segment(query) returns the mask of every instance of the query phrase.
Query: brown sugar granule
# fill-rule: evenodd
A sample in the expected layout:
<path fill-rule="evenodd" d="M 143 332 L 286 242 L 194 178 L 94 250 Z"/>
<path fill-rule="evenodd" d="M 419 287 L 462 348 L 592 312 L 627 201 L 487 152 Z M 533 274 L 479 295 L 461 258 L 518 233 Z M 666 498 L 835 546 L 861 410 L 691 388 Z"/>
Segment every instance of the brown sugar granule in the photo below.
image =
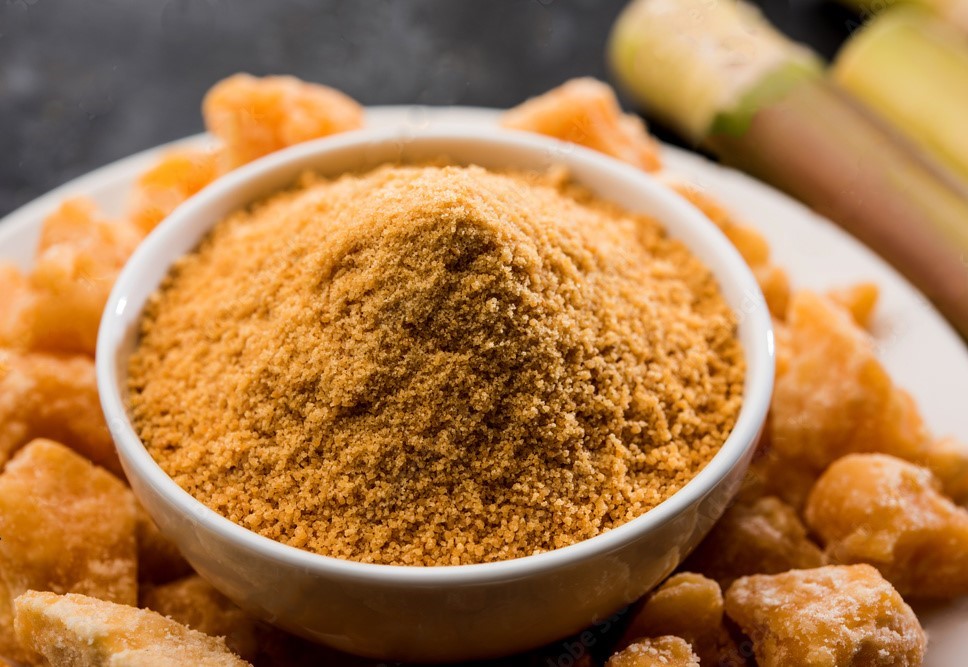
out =
<path fill-rule="evenodd" d="M 498 174 L 476 167 L 390 166 L 332 181 L 315 179 L 220 222 L 196 251 L 179 261 L 145 310 L 139 346 L 130 360 L 130 406 L 138 430 L 149 451 L 178 484 L 218 513 L 267 537 L 317 553 L 371 563 L 441 565 L 498 561 L 563 547 L 620 525 L 662 502 L 692 478 L 716 453 L 733 427 L 742 399 L 744 364 L 733 317 L 709 271 L 652 219 L 623 212 L 566 183 L 562 174 Z"/>

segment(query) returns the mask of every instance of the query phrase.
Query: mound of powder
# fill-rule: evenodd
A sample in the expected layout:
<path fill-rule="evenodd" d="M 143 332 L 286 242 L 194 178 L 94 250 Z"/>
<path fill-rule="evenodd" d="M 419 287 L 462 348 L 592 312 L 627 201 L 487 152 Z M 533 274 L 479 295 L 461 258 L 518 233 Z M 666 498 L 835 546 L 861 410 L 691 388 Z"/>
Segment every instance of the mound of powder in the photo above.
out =
<path fill-rule="evenodd" d="M 137 430 L 154 458 L 188 492 L 227 518 L 270 538 L 318 553 L 366 562 L 423 565 L 478 563 L 518 557 L 569 545 L 628 521 L 666 499 L 696 474 L 721 446 L 733 426 L 742 398 L 744 364 L 734 319 L 709 271 L 655 222 L 598 201 L 557 174 L 493 173 L 477 167 L 390 166 L 329 181 L 306 177 L 300 186 L 220 222 L 196 251 L 178 262 L 145 311 L 139 345 L 130 361 L 130 404 Z"/>

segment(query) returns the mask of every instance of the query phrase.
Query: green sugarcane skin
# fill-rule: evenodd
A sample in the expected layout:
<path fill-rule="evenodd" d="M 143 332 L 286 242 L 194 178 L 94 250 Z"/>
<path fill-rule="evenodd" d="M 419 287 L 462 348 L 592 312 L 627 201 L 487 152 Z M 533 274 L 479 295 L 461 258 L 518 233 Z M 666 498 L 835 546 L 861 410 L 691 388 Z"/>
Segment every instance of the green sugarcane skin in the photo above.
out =
<path fill-rule="evenodd" d="M 724 161 L 780 188 L 841 225 L 897 267 L 943 312 L 964 337 L 968 337 L 968 194 L 959 183 L 919 156 L 917 151 L 826 80 L 805 78 L 781 100 L 757 110 L 745 133 L 712 133 L 703 143 Z M 729 126 L 727 119 L 719 119 L 713 127 Z"/>
<path fill-rule="evenodd" d="M 790 61 L 763 77 L 758 84 L 747 92 L 732 109 L 717 114 L 713 120 L 707 134 L 720 135 L 741 136 L 748 131 L 757 112 L 784 97 L 792 90 L 806 81 L 819 79 L 822 75 L 820 67 L 798 61 Z"/>
<path fill-rule="evenodd" d="M 838 56 L 831 70 L 834 81 L 955 172 L 968 184 L 968 41 L 925 11 L 910 7 L 894 9 L 879 16 L 853 36 Z"/>

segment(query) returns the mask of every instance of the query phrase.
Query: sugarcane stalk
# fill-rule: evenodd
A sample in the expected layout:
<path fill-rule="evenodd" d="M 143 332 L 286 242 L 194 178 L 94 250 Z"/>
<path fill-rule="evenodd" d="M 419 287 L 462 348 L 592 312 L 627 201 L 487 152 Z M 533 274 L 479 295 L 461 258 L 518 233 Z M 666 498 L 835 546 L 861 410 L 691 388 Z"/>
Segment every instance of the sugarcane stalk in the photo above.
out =
<path fill-rule="evenodd" d="M 896 266 L 925 293 L 966 337 L 968 333 L 968 186 L 826 79 L 821 69 L 808 64 L 815 58 L 793 43 L 777 44 L 777 32 L 764 30 L 762 17 L 731 0 L 635 0 L 619 19 L 610 40 L 611 64 L 620 83 L 650 113 L 657 108 L 661 118 L 689 139 L 709 149 L 724 161 L 780 188 L 840 224 Z M 714 48 L 701 47 L 710 42 L 705 32 L 715 16 L 717 35 L 730 34 L 732 39 L 716 39 Z M 699 98 L 700 111 L 692 108 L 694 91 L 701 89 L 704 80 L 717 93 Z M 655 55 L 673 53 L 684 61 L 669 67 L 665 56 L 656 60 Z M 675 30 L 663 23 L 673 15 Z M 765 35 L 769 45 L 753 44 Z"/>
<path fill-rule="evenodd" d="M 968 181 L 968 41 L 932 15 L 915 7 L 900 7 L 881 14 L 850 39 L 838 55 L 831 69 L 833 80 L 904 134 Z"/>
<path fill-rule="evenodd" d="M 890 127 L 877 121 L 845 94 L 823 80 L 803 84 L 782 100 L 757 112 L 747 132 L 741 135 L 711 134 L 703 143 L 729 164 L 778 187 L 833 220 L 884 257 L 925 293 L 963 334 L 968 338 L 968 191 L 897 136 Z"/>
<path fill-rule="evenodd" d="M 812 52 L 790 41 L 770 25 L 755 8 L 734 0 L 651 0 L 629 4 L 615 25 L 609 41 L 609 58 L 615 72 L 631 94 L 647 104 L 649 114 L 695 142 L 700 141 L 723 110 L 734 106 L 749 94 L 759 94 L 763 103 L 781 95 L 798 80 L 821 74 L 823 64 Z M 733 117 L 741 123 L 741 113 Z"/>

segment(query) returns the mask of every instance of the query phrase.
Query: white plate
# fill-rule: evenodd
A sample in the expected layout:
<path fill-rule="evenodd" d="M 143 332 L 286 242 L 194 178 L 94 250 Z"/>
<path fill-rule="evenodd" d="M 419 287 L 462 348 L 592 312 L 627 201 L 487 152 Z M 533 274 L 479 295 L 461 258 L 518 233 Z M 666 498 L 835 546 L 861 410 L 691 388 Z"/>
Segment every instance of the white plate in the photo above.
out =
<path fill-rule="evenodd" d="M 776 261 L 788 271 L 795 286 L 823 289 L 869 280 L 879 284 L 882 296 L 873 327 L 880 357 L 894 379 L 916 397 L 929 426 L 938 435 L 951 434 L 968 443 L 968 348 L 920 293 L 875 254 L 834 225 L 793 200 L 755 180 L 680 149 L 665 146 L 663 155 L 667 170 L 702 188 L 767 237 Z M 0 222 L 0 260 L 9 260 L 29 269 L 43 218 L 67 196 L 85 195 L 95 200 L 107 214 L 120 215 L 136 175 L 154 163 L 160 152 L 177 144 L 206 142 L 202 135 L 133 155 L 67 183 L 10 214 Z M 928 667 L 949 667 L 962 664 L 968 652 L 968 599 L 921 612 L 930 636 Z M 376 107 L 368 110 L 367 121 L 371 126 L 403 126 L 418 129 L 433 123 L 494 123 L 498 112 L 490 109 L 407 107 Z"/>

